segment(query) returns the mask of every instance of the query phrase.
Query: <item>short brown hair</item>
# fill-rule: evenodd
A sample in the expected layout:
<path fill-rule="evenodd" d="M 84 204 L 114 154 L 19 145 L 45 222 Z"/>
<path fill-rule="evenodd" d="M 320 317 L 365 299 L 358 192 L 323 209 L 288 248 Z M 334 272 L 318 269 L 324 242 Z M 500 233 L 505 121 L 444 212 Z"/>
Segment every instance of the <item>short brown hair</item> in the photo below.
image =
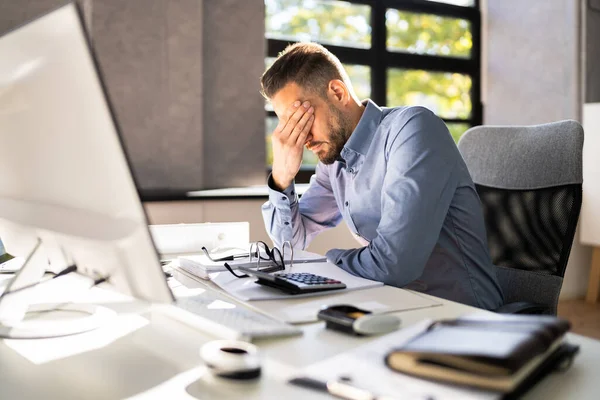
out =
<path fill-rule="evenodd" d="M 347 74 L 338 58 L 322 46 L 315 43 L 296 43 L 286 47 L 280 54 L 272 66 L 265 71 L 261 78 L 261 93 L 265 98 L 270 99 L 280 90 L 292 81 L 302 88 L 325 97 L 328 85 L 331 80 L 338 79 L 343 81 L 352 93 L 352 87 Z"/>

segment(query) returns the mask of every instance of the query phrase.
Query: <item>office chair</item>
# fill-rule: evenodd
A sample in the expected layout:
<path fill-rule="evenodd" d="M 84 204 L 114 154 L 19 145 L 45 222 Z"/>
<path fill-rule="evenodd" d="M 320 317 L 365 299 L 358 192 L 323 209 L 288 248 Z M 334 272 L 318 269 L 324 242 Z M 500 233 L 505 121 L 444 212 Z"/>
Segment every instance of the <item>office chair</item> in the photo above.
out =
<path fill-rule="evenodd" d="M 502 313 L 537 314 L 556 314 L 557 303 L 574 236 L 582 201 L 582 166 L 583 130 L 580 124 L 571 119 L 547 124 L 530 126 L 481 126 L 472 128 L 465 133 L 458 143 L 458 147 L 469 169 L 482 203 L 490 253 L 506 303 L 496 311 Z"/>

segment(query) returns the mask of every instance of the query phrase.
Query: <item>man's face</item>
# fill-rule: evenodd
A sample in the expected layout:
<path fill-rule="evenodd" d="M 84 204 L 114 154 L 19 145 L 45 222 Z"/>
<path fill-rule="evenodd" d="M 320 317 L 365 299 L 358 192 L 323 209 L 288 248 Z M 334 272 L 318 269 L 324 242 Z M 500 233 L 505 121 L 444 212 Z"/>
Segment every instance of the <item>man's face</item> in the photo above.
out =
<path fill-rule="evenodd" d="M 275 94 L 271 100 L 274 109 L 277 115 L 280 119 L 294 102 L 298 100 L 302 102 L 309 101 L 314 110 L 314 121 L 310 131 L 307 137 L 306 147 L 315 153 L 321 162 L 325 164 L 332 164 L 339 156 L 343 147 L 353 131 L 352 123 L 344 116 L 343 112 L 339 109 L 330 101 L 316 94 L 304 91 L 296 83 L 289 83 L 285 87 Z"/>

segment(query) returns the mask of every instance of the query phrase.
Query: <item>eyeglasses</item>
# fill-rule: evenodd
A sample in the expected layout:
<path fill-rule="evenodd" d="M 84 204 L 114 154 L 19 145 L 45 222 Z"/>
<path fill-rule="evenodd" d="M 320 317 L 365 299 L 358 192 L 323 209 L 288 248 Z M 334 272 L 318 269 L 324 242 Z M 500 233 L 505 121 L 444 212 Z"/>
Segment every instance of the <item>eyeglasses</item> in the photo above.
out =
<path fill-rule="evenodd" d="M 290 250 L 290 259 L 288 263 L 291 270 L 293 263 L 293 247 L 289 241 L 285 241 L 282 246 L 282 252 L 276 246 L 271 249 L 269 247 L 266 243 L 262 241 L 251 243 L 249 250 L 248 257 L 251 263 L 255 257 L 256 259 L 256 270 L 267 273 L 285 270 L 285 249 L 287 245 Z M 225 261 L 224 265 L 229 272 L 238 278 L 245 278 L 249 276 L 246 274 L 239 274 L 233 271 L 232 267 Z M 261 261 L 268 263 L 261 267 Z"/>

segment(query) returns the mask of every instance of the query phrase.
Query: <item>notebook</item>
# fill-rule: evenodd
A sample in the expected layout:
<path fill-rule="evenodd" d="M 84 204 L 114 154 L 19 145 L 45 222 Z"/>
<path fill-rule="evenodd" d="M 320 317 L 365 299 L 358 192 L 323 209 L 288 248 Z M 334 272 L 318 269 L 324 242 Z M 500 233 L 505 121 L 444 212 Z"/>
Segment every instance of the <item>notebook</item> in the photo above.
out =
<path fill-rule="evenodd" d="M 436 381 L 425 380 L 391 370 L 384 363 L 385 356 L 390 350 L 407 342 L 425 330 L 432 320 L 425 320 L 378 338 L 361 339 L 357 342 L 355 347 L 290 373 L 289 378 L 295 378 L 308 377 L 328 382 L 341 380 L 350 382 L 354 386 L 368 391 L 373 394 L 382 398 L 418 400 L 433 399 L 488 400 L 500 400 L 500 394 L 471 387 L 444 384 Z M 307 398 L 315 392 L 306 391 Z"/>
<path fill-rule="evenodd" d="M 531 375 L 544 365 L 544 361 L 559 353 L 564 353 L 569 345 L 563 342 L 564 335 L 570 328 L 570 323 L 565 320 L 549 316 L 497 315 L 492 317 L 477 315 L 435 322 L 425 331 L 400 347 L 392 350 L 387 355 L 385 361 L 388 367 L 396 371 L 423 378 L 507 393 L 513 392 Z M 571 353 L 577 352 L 570 346 Z"/>

